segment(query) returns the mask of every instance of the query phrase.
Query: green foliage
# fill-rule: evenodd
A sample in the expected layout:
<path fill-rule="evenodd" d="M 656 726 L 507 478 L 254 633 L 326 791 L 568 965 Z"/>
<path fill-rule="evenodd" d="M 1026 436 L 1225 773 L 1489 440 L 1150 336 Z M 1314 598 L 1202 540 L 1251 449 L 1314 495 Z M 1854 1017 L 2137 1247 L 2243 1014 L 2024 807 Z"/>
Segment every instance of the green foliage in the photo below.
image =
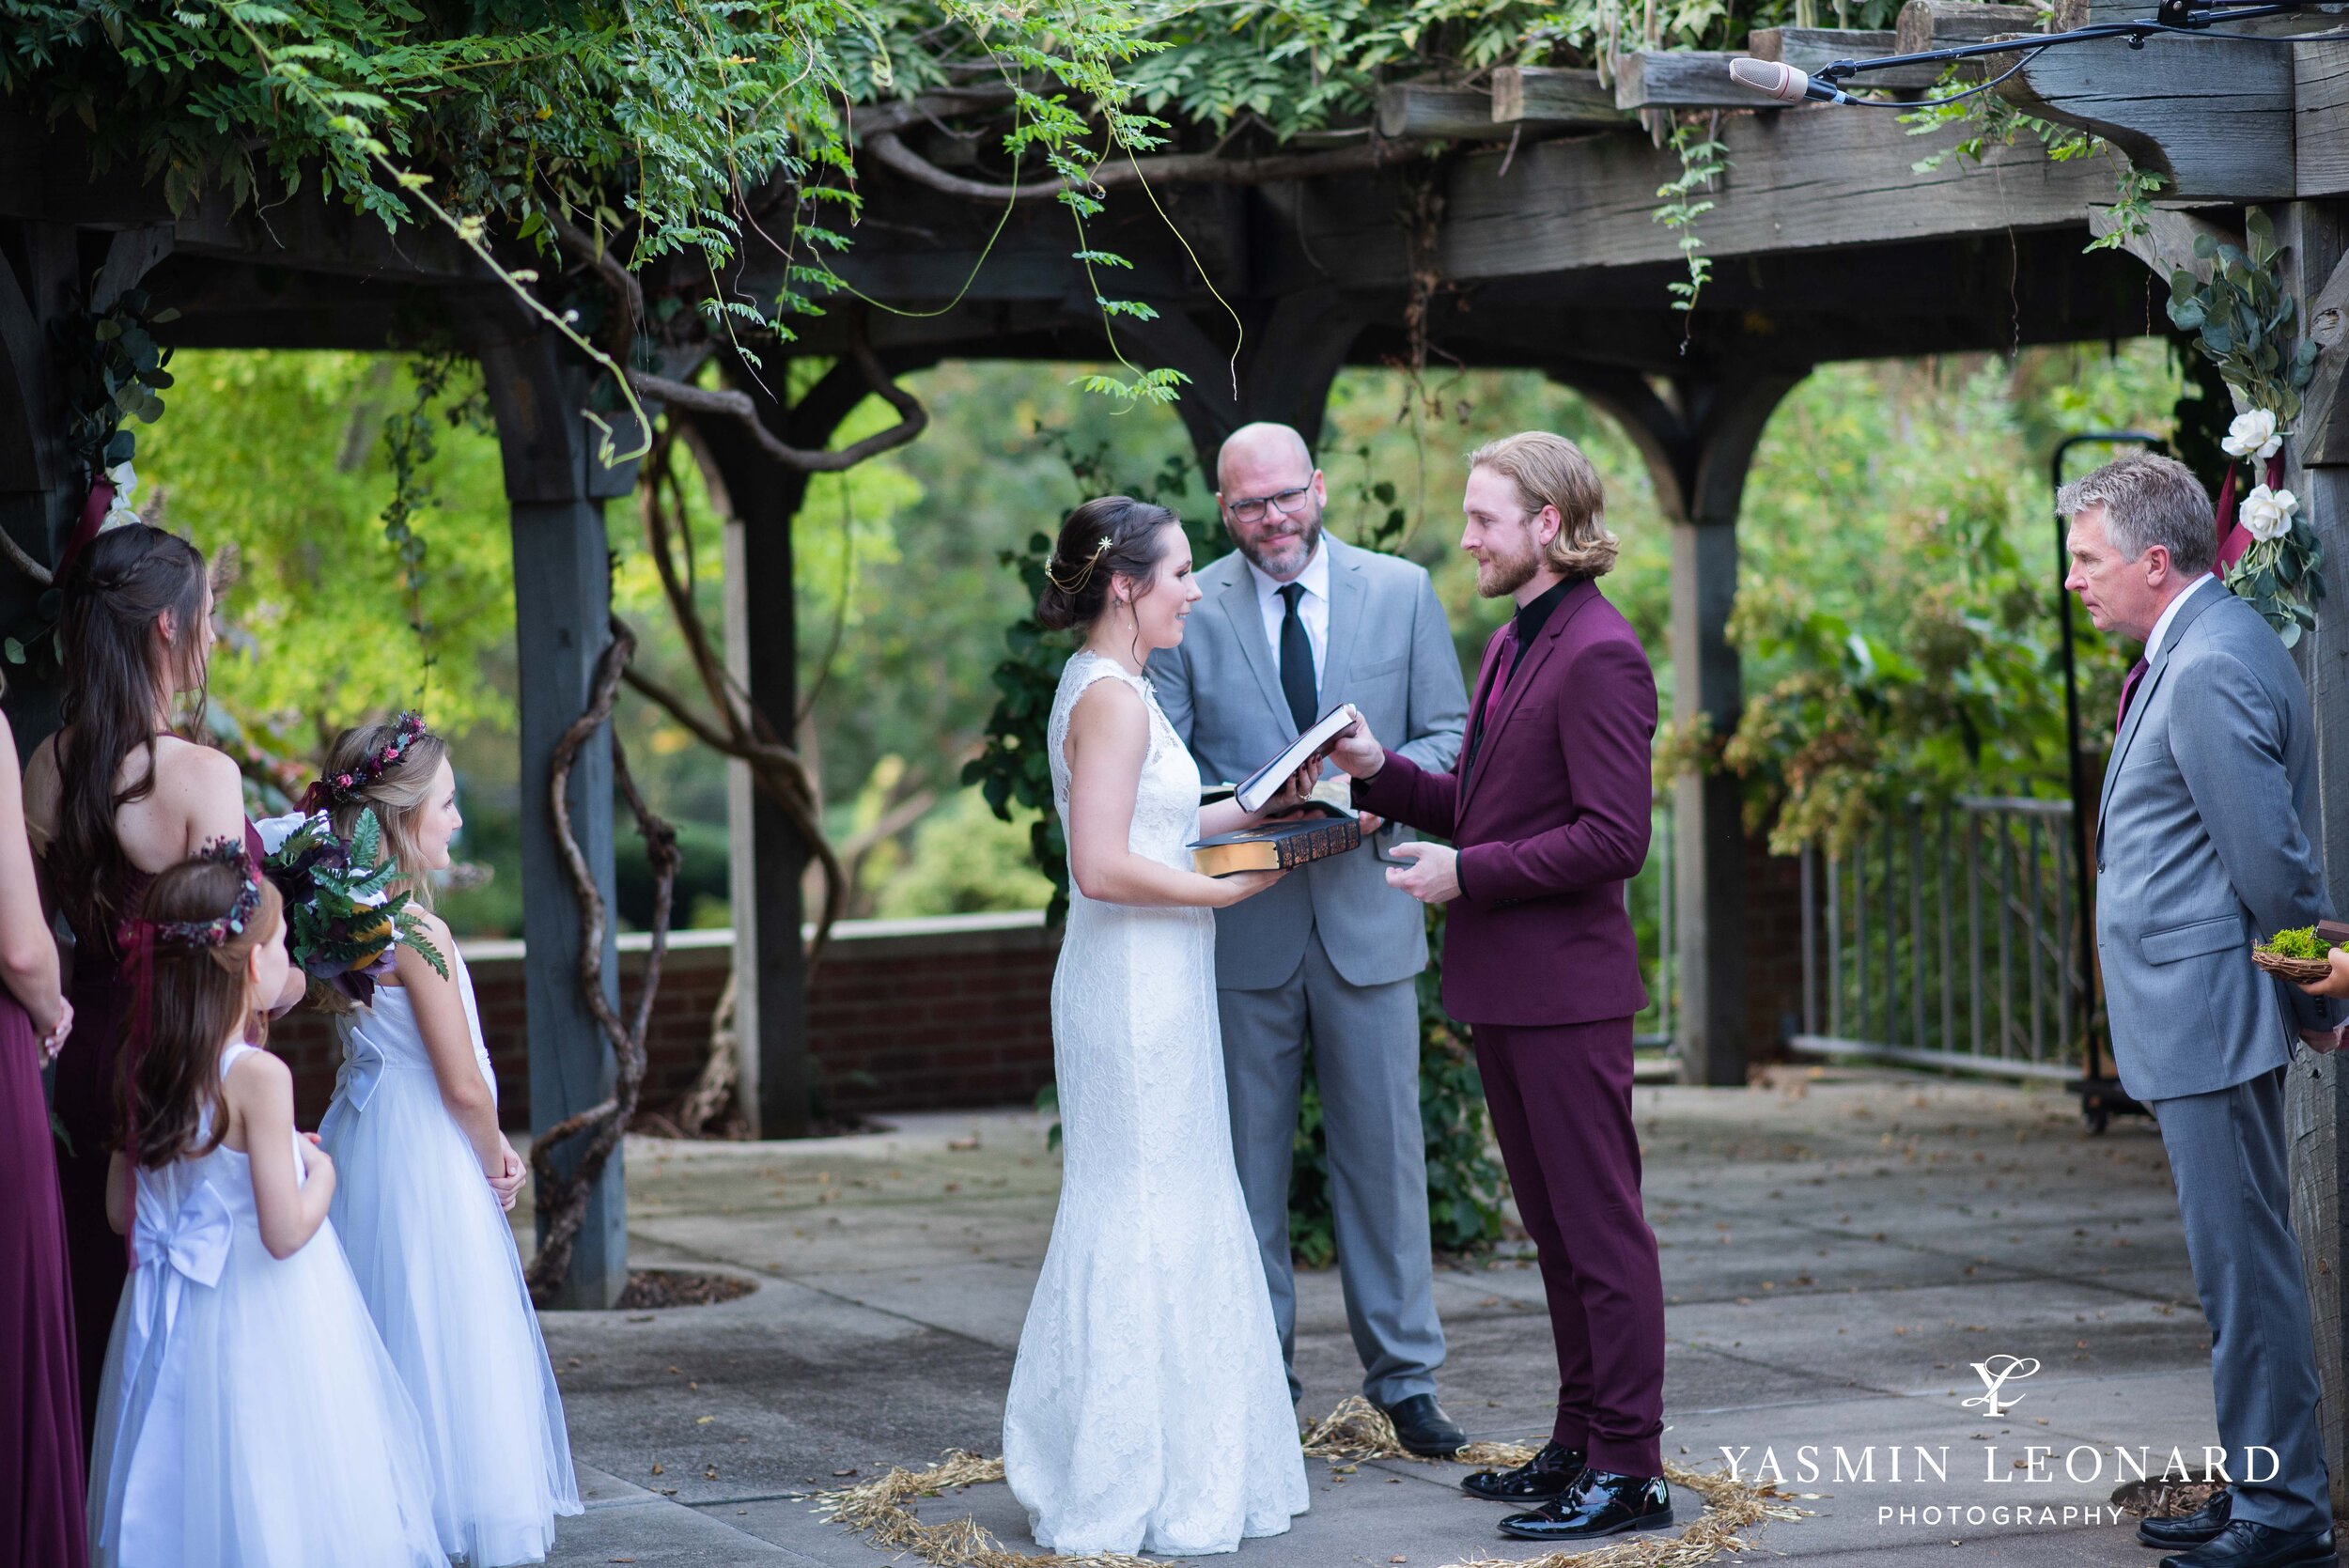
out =
<path fill-rule="evenodd" d="M 2271 413 L 2279 428 L 2298 416 L 2302 391 L 2312 379 L 2319 344 L 2298 334 L 2297 303 L 2281 283 L 2272 223 L 2263 210 L 2254 207 L 2246 213 L 2246 248 L 2220 243 L 2206 233 L 2197 235 L 2193 250 L 2213 272 L 2207 283 L 2184 267 L 2172 272 L 2168 314 L 2177 329 L 2195 334 L 2195 346 L 2248 410 Z M 2323 598 L 2324 549 L 2305 510 L 2299 510 L 2278 537 L 2255 540 L 2225 575 L 2229 588 L 2254 605 L 2290 648 L 2316 624 L 2315 606 Z M 2280 483 L 2281 452 L 2270 465 L 2267 484 Z"/>
<path fill-rule="evenodd" d="M 2172 271 L 2168 315 L 2179 329 L 2197 334 L 2197 346 L 2254 408 L 2266 409 L 2287 423 L 2300 413 L 2300 393 L 2312 378 L 2318 345 L 2297 334 L 2297 303 L 2281 283 L 2272 223 L 2263 210 L 2254 207 L 2247 213 L 2247 249 L 2221 243 L 2205 232 L 2195 237 L 2195 256 L 2214 268 L 2206 284 L 2186 268 Z"/>
<path fill-rule="evenodd" d="M 1037 908 L 1050 904 L 1055 885 L 1037 869 L 1030 846 L 1033 824 L 1024 809 L 1008 819 L 998 819 L 979 792 L 966 789 L 923 820 L 900 866 L 881 867 L 874 914 L 884 919 Z"/>
<path fill-rule="evenodd" d="M 2330 952 L 2329 945 L 2318 938 L 2314 926 L 2278 931 L 2261 949 L 2282 957 L 2315 960 L 2325 960 Z"/>
<path fill-rule="evenodd" d="M 172 416 L 148 434 L 141 465 L 170 526 L 238 570 L 219 600 L 225 640 L 211 662 L 211 693 L 266 749 L 297 755 L 320 750 L 344 724 L 422 703 L 421 672 L 431 665 L 430 719 L 440 733 L 511 723 L 512 552 L 498 447 L 478 418 L 480 381 L 472 365 L 344 352 L 188 350 L 177 356 Z M 405 498 L 397 516 L 410 539 L 387 550 L 386 494 Z M 420 605 L 432 611 L 420 631 L 412 622 Z"/>
<path fill-rule="evenodd" d="M 2153 199 L 2168 182 L 2159 173 L 2136 167 L 2117 147 L 2083 130 L 2028 114 L 1992 91 L 1948 101 L 1936 101 L 1898 116 L 1913 135 L 1928 134 L 1949 126 L 1967 127 L 1967 132 L 1952 145 L 1913 163 L 1915 173 L 1929 173 L 1954 156 L 1963 163 L 1980 163 L 1992 146 L 2011 147 L 2026 132 L 2038 141 L 2051 163 L 2063 163 L 2102 152 L 2115 168 L 2115 200 L 2108 210 L 2114 225 L 2107 234 L 2092 240 L 2083 250 L 2119 249 L 2148 228 Z M 1932 95 L 1937 101 L 1955 94 L 1970 85 L 1963 69 L 1953 65 L 1946 70 Z"/>
<path fill-rule="evenodd" d="M 1730 634 L 1743 655 L 1748 697 L 1735 734 L 1721 737 L 1720 761 L 1746 781 L 1749 819 L 1783 854 L 1814 840 L 1848 846 L 1887 800 L 1979 794 L 2049 795 L 2066 787 L 2065 733 L 2058 637 L 2057 536 L 2043 456 L 2063 431 L 2135 426 L 2158 431 L 2179 388 L 2162 355 L 2149 346 L 2108 359 L 2083 351 L 2030 354 L 2014 367 L 1976 360 L 1952 366 L 1838 366 L 1820 369 L 1781 407 L 1759 450 L 1740 530 L 1743 559 Z M 2099 633 L 2077 627 L 2085 740 L 2103 739 L 2125 661 Z"/>
<path fill-rule="evenodd" d="M 83 463 L 86 482 L 109 468 L 134 460 L 135 434 L 123 426 L 129 418 L 151 426 L 164 411 L 160 393 L 175 384 L 168 365 L 171 351 L 156 343 L 151 329 L 176 320 L 180 313 L 175 308 L 156 309 L 145 289 L 126 289 L 106 311 L 90 314 L 67 328 L 71 350 L 61 357 L 69 409 L 68 444 Z"/>
<path fill-rule="evenodd" d="M 1667 286 L 1674 298 L 1674 310 L 1692 312 L 1712 268 L 1710 259 L 1700 253 L 1704 242 L 1695 230 L 1695 220 L 1714 208 L 1714 202 L 1704 195 L 1727 169 L 1726 147 L 1707 123 L 1691 117 L 1675 125 L 1670 143 L 1681 163 L 1682 175 L 1659 187 L 1657 195 L 1665 203 L 1654 211 L 1651 219 L 1678 233 L 1677 244 L 1688 269 L 1688 278 Z"/>

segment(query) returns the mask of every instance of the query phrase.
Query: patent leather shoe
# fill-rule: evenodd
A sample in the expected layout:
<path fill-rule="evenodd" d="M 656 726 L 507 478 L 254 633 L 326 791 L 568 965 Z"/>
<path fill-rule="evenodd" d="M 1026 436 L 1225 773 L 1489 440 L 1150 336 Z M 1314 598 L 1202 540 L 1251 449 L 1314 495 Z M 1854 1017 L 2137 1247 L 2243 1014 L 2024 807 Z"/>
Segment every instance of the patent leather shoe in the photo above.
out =
<path fill-rule="evenodd" d="M 2216 1491 L 2201 1508 L 2188 1514 L 2162 1517 L 2149 1516 L 2139 1521 L 2136 1532 L 2141 1545 L 2178 1552 L 2200 1545 L 2217 1536 L 2230 1521 L 2232 1494 L 2224 1488 Z"/>
<path fill-rule="evenodd" d="M 1378 1406 L 1393 1424 L 1400 1445 L 1413 1454 L 1428 1458 L 1448 1459 L 1468 1444 L 1464 1430 L 1442 1410 L 1433 1393 L 1411 1396 L 1393 1405 Z"/>
<path fill-rule="evenodd" d="M 2282 1531 L 2252 1521 L 2232 1518 L 2212 1539 L 2189 1551 L 2160 1559 L 2161 1568 L 2337 1568 L 2338 1560 L 2331 1529 L 2298 1532 Z"/>
<path fill-rule="evenodd" d="M 1555 1498 L 1568 1490 L 1586 1467 L 1582 1450 L 1565 1447 L 1553 1441 L 1544 1446 L 1527 1464 L 1506 1470 L 1481 1470 L 1463 1479 L 1462 1489 L 1474 1498 L 1508 1503 L 1532 1503 Z"/>
<path fill-rule="evenodd" d="M 1550 1543 L 1586 1541 L 1631 1531 L 1670 1528 L 1675 1521 L 1668 1484 L 1661 1476 L 1641 1477 L 1586 1468 L 1568 1491 L 1537 1510 L 1503 1518 L 1499 1527 L 1503 1534 L 1519 1539 Z"/>

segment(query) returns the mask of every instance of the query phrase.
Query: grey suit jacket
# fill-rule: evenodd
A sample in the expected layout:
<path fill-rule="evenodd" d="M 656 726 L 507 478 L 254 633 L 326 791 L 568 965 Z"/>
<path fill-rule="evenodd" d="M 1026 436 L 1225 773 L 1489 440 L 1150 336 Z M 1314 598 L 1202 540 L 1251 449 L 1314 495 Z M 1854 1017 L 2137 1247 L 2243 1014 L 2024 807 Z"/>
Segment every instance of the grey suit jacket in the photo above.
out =
<path fill-rule="evenodd" d="M 2154 1100 L 2218 1091 L 2289 1063 L 2296 1027 L 2330 1027 L 2338 1009 L 2257 970 L 2249 960 L 2253 940 L 2282 929 L 2304 926 L 2329 913 L 2318 854 L 2319 809 L 2311 713 L 2304 684 L 2276 634 L 2251 607 L 2215 583 L 2202 587 L 2180 610 L 2136 694 L 2107 767 L 2097 829 L 2097 936 L 2114 1050 L 2123 1086 L 2135 1099 Z"/>
<path fill-rule="evenodd" d="M 1379 737 L 1432 772 L 1448 769 L 1457 755 L 1465 727 L 1468 697 L 1446 620 L 1426 571 L 1411 562 L 1350 546 L 1324 533 L 1322 548 L 1330 552 L 1330 617 L 1318 706 L 1353 702 Z M 1309 864 L 1263 893 L 1218 913 L 1217 981 L 1223 988 L 1264 989 L 1284 983 L 1299 968 L 1309 929 L 1317 926 L 1334 968 L 1352 985 L 1377 985 L 1414 976 L 1427 961 L 1423 911 L 1416 900 L 1386 884 L 1380 856 L 1410 832 L 1391 825 L 1357 851 Z M 1247 563 L 1236 551 L 1197 573 L 1204 599 L 1191 613 L 1183 644 L 1154 655 L 1149 669 L 1161 706 L 1210 781 L 1242 780 L 1297 737 Z"/>

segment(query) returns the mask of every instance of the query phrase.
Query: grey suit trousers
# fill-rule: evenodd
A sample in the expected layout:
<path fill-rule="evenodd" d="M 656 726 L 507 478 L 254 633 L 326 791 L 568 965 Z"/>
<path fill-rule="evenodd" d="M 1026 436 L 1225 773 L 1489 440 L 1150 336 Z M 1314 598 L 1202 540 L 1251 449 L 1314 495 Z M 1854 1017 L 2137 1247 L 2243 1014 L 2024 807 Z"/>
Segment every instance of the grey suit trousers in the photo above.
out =
<path fill-rule="evenodd" d="M 2153 1103 L 2176 1185 L 2193 1273 L 2211 1332 L 2217 1427 L 2236 1489 L 2232 1515 L 2291 1532 L 2330 1529 L 2331 1508 L 2316 1408 L 2319 1393 L 2301 1256 L 2290 1219 L 2290 1185 L 2282 1067 L 2223 1089 Z"/>
<path fill-rule="evenodd" d="M 1336 1248 L 1351 1336 L 1364 1368 L 1363 1394 L 1382 1405 L 1433 1390 L 1446 1344 L 1432 1299 L 1431 1238 L 1425 1197 L 1424 1133 L 1417 1119 L 1419 1032 L 1413 980 L 1355 986 L 1335 972 L 1317 930 L 1310 932 L 1299 970 L 1281 986 L 1218 990 L 1236 1161 L 1263 1260 L 1294 1401 L 1302 1391 L 1294 1365 L 1296 1306 L 1287 1207 L 1307 1034 L 1312 1038 L 1327 1137 Z"/>

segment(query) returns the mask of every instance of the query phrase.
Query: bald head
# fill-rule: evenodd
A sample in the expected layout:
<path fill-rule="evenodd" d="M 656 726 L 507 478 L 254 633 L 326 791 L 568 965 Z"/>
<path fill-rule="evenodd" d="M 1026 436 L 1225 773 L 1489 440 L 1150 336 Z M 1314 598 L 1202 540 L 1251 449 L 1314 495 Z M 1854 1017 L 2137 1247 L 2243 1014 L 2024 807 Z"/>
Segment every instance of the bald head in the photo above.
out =
<path fill-rule="evenodd" d="M 1284 481 L 1288 485 L 1301 484 L 1315 470 L 1308 444 L 1295 428 L 1280 423 L 1257 422 L 1242 426 L 1228 436 L 1218 453 L 1217 476 L 1219 492 L 1225 495 L 1254 493 L 1246 490 L 1235 491 L 1231 486 L 1237 473 L 1277 468 L 1296 475 Z"/>
<path fill-rule="evenodd" d="M 1289 426 L 1268 422 L 1249 424 L 1231 433 L 1220 450 L 1217 466 L 1219 508 L 1234 543 L 1252 563 L 1278 582 L 1294 580 L 1311 560 L 1319 543 L 1326 489 L 1300 434 Z"/>

